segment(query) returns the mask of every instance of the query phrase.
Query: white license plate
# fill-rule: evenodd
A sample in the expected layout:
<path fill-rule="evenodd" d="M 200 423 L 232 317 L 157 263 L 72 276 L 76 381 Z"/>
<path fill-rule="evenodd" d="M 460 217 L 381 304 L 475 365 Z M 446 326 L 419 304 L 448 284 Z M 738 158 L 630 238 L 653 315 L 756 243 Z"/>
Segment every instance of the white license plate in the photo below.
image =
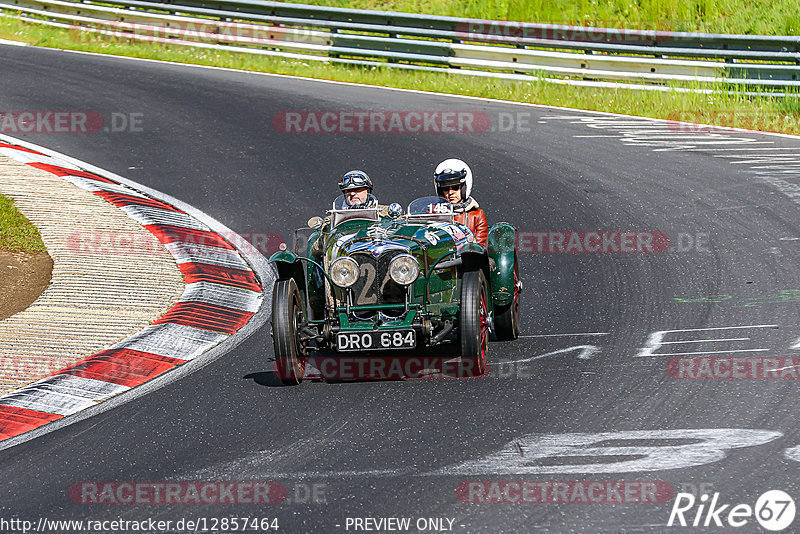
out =
<path fill-rule="evenodd" d="M 341 332 L 337 334 L 337 347 L 339 351 L 375 350 L 394 349 L 404 349 L 416 347 L 415 331 L 411 329 L 403 329 L 405 330 L 346 332 Z"/>

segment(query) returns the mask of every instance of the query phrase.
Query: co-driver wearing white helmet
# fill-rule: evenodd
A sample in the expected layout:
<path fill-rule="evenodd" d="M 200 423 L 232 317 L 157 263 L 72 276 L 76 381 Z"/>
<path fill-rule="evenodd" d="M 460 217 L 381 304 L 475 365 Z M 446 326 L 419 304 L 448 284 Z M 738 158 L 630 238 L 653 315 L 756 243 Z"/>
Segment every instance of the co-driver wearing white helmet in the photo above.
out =
<path fill-rule="evenodd" d="M 472 172 L 466 163 L 458 159 L 447 159 L 437 166 L 434 175 L 434 181 L 437 195 L 444 198 L 450 202 L 456 215 L 455 221 L 465 225 L 474 232 L 477 242 L 486 247 L 488 239 L 488 225 L 485 213 L 471 195 L 473 179 Z"/>

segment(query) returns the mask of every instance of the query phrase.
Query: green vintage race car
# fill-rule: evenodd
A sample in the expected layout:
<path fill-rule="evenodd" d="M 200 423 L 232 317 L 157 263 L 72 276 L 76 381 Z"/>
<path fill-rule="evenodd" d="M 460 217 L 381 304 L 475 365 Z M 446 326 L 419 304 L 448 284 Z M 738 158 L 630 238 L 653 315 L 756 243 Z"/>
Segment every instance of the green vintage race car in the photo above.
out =
<path fill-rule="evenodd" d="M 347 209 L 343 196 L 338 197 L 325 218 L 313 217 L 306 228 L 295 230 L 293 249 L 284 247 L 269 258 L 278 270 L 272 298 L 272 332 L 278 375 L 285 384 L 299 384 L 303 379 L 309 355 L 322 351 L 335 355 L 383 355 L 394 350 L 393 356 L 414 354 L 414 348 L 419 350 L 445 343 L 460 349 L 461 367 L 469 377 L 486 372 L 490 331 L 501 341 L 518 338 L 519 296 L 522 288 L 515 246 L 515 227 L 501 222 L 490 227 L 487 247 L 479 245 L 469 228 L 455 222 L 450 204 L 441 197 L 425 197 L 413 201 L 405 212 L 399 204 L 369 209 Z"/>

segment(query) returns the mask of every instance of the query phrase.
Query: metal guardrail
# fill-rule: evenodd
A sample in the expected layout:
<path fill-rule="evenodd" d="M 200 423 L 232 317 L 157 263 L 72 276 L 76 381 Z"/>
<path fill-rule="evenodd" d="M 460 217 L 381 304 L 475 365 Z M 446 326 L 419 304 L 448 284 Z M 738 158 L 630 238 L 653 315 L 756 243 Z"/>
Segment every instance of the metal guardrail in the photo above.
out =
<path fill-rule="evenodd" d="M 572 78 L 574 83 L 602 80 L 643 85 L 695 83 L 764 88 L 800 87 L 800 36 L 752 36 L 595 28 L 457 18 L 392 12 L 335 8 L 255 0 L 170 1 L 110 0 L 106 2 L 59 0 L 0 0 L 0 9 L 16 12 L 22 18 L 43 24 L 139 40 L 161 42 L 307 60 L 421 70 L 444 71 L 468 75 L 518 79 L 545 78 Z"/>

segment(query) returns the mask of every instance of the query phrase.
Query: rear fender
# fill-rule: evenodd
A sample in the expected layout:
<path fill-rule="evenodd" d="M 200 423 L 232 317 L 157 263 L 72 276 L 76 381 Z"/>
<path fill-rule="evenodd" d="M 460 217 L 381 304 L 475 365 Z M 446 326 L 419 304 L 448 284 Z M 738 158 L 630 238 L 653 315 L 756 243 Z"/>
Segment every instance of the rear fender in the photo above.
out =
<path fill-rule="evenodd" d="M 515 241 L 516 233 L 515 227 L 509 223 L 501 222 L 492 226 L 489 231 L 487 249 L 490 260 L 490 275 L 492 300 L 494 306 L 504 306 L 510 304 L 513 299 L 514 291 L 514 276 L 513 272 L 516 253 Z"/>

